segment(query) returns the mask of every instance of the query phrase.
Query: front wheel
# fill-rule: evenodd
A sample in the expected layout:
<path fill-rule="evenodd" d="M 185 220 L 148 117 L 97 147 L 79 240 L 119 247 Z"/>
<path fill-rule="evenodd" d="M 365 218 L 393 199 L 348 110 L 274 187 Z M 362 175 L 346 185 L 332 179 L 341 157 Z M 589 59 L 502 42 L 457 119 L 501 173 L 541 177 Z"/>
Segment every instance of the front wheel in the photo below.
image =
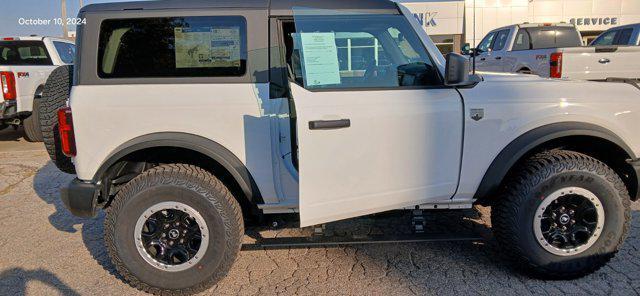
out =
<path fill-rule="evenodd" d="M 537 277 L 551 279 L 567 279 L 580 277 L 595 271 L 607 263 L 618 251 L 628 232 L 630 220 L 630 198 L 625 186 L 619 176 L 605 164 L 589 156 L 575 152 L 559 150 L 554 150 L 536 155 L 527 160 L 515 175 L 507 183 L 500 199 L 494 206 L 492 212 L 492 222 L 496 238 L 516 266 Z"/>
<path fill-rule="evenodd" d="M 129 182 L 117 195 L 107 211 L 105 222 L 105 242 L 112 260 L 118 271 L 131 286 L 153 294 L 193 294 L 209 288 L 227 274 L 239 252 L 243 235 L 243 221 L 240 206 L 227 188 L 214 176 L 198 167 L 180 164 L 167 164 L 150 169 Z"/>

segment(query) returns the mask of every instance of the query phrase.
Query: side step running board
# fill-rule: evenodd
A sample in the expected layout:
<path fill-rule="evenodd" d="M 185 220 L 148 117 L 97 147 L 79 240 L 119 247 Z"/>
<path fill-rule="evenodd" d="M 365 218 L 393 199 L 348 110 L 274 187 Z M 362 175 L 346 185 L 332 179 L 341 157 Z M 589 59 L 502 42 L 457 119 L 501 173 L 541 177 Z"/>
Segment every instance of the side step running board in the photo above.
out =
<path fill-rule="evenodd" d="M 349 236 L 345 237 L 333 236 L 329 237 L 323 236 L 299 237 L 263 238 L 257 239 L 255 243 L 243 244 L 242 250 L 280 249 L 295 248 L 309 248 L 330 247 L 350 245 L 378 244 L 387 243 L 411 243 L 434 242 L 475 241 L 481 241 L 484 239 L 477 235 L 462 235 L 434 234 L 423 234 L 404 235 L 398 236 L 371 236 L 355 237 Z"/>

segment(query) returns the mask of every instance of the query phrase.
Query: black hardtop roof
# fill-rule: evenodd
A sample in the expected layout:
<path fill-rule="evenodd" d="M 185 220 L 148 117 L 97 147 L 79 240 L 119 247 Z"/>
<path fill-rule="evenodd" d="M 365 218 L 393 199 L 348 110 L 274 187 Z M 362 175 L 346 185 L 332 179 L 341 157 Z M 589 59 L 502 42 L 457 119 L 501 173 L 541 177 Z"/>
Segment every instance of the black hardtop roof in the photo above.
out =
<path fill-rule="evenodd" d="M 158 0 L 156 1 L 139 1 L 112 3 L 91 4 L 82 8 L 80 12 L 97 12 L 133 10 L 156 10 L 179 9 L 231 8 L 264 9 L 270 9 L 278 15 L 291 15 L 294 7 L 305 7 L 321 9 L 334 10 L 396 10 L 397 8 L 395 3 L 388 0 Z"/>

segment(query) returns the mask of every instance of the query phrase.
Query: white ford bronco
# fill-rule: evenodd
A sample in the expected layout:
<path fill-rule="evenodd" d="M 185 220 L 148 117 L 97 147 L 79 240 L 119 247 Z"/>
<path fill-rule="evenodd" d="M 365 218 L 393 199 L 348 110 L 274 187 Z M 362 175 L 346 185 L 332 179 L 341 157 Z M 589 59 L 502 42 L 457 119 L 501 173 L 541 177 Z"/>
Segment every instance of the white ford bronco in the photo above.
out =
<path fill-rule="evenodd" d="M 59 66 L 72 64 L 75 53 L 75 46 L 73 42 L 63 39 L 51 37 L 30 36 L 28 37 L 4 37 L 0 39 L 0 82 L 2 90 L 2 97 L 0 103 L 0 129 L 10 125 L 16 126 L 24 125 L 26 139 L 30 141 L 43 141 L 37 112 L 45 83 L 51 72 Z"/>
<path fill-rule="evenodd" d="M 625 239 L 630 223 L 630 202 L 637 199 L 640 168 L 640 89 L 631 84 L 563 81 L 518 74 L 470 75 L 468 59 L 453 53 L 444 58 L 407 8 L 387 0 L 283 0 L 205 1 L 190 0 L 99 4 L 83 7 L 79 16 L 88 20 L 78 28 L 78 52 L 69 104 L 58 111 L 60 147 L 74 161 L 77 178 L 62 190 L 61 197 L 67 208 L 77 216 L 92 217 L 105 208 L 105 242 L 112 261 L 124 280 L 136 288 L 157 294 L 192 293 L 208 288 L 226 275 L 240 251 L 245 220 L 260 214 L 298 213 L 301 228 L 396 209 L 465 209 L 477 204 L 492 205 L 492 223 L 496 239 L 516 265 L 533 276 L 562 279 L 579 277 L 599 269 L 614 256 Z"/>

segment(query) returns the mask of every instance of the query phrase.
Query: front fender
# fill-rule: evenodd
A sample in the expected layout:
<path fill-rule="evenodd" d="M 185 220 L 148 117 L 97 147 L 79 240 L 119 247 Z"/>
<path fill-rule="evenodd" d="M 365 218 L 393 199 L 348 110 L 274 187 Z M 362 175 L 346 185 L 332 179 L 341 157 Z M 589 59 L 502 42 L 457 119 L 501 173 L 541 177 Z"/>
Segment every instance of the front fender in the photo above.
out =
<path fill-rule="evenodd" d="M 492 74 L 483 74 L 484 80 L 474 88 L 460 90 L 465 100 L 466 113 L 463 159 L 459 188 L 455 196 L 456 199 L 473 200 L 491 164 L 508 145 L 527 133 L 546 126 L 565 126 L 561 129 L 572 130 L 576 135 L 581 132 L 586 136 L 596 136 L 616 143 L 625 150 L 630 157 L 640 156 L 640 137 L 637 133 L 637 122 L 640 122 L 640 92 L 629 84 L 570 81 L 546 79 L 531 75 L 505 74 Z M 484 118 L 476 121 L 471 118 L 471 110 L 484 110 Z M 582 122 L 590 128 L 577 126 Z M 544 128 L 545 133 L 557 132 Z M 561 135 L 560 131 L 558 133 L 553 137 Z"/>
<path fill-rule="evenodd" d="M 547 142 L 557 139 L 573 136 L 588 136 L 606 140 L 623 149 L 630 156 L 629 160 L 636 159 L 636 155 L 626 143 L 614 133 L 609 130 L 599 126 L 591 124 L 578 122 L 563 122 L 543 126 L 532 130 L 520 136 L 504 148 L 493 161 L 486 172 L 473 198 L 478 199 L 496 194 L 502 181 L 510 170 L 523 156 L 537 147 Z"/>

